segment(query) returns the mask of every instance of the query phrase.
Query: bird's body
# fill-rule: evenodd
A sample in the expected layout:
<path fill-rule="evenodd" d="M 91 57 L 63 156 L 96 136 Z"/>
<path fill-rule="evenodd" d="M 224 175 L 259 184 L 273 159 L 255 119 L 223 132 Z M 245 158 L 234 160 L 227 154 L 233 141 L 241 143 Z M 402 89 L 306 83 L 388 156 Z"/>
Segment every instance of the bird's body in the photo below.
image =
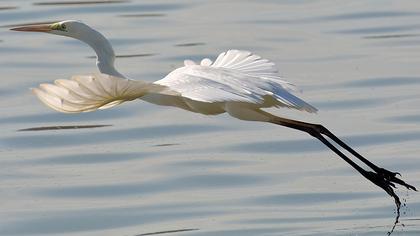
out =
<path fill-rule="evenodd" d="M 293 94 L 298 89 L 292 84 L 283 80 L 279 75 L 275 64 L 247 51 L 231 50 L 221 53 L 213 62 L 206 57 L 198 64 L 186 59 L 183 66 L 174 70 L 162 79 L 151 83 L 127 78 L 115 69 L 114 64 L 115 55 L 111 45 L 102 34 L 79 21 L 64 21 L 49 25 L 40 25 L 26 26 L 12 29 L 19 31 L 29 31 L 46 32 L 76 38 L 90 45 L 97 54 L 97 65 L 100 73 L 83 76 L 74 76 L 68 80 L 56 80 L 54 84 L 43 84 L 33 90 L 40 100 L 57 111 L 69 113 L 85 112 L 109 108 L 124 102 L 139 99 L 158 105 L 178 107 L 188 111 L 209 115 L 216 115 L 226 112 L 236 118 L 243 120 L 267 122 L 291 128 L 305 132 L 318 139 L 366 178 L 383 189 L 395 199 L 399 215 L 400 200 L 394 192 L 395 183 L 411 189 L 416 189 L 397 177 L 397 173 L 391 172 L 375 165 L 347 145 L 322 125 L 308 123 L 275 116 L 262 110 L 262 108 L 277 107 L 284 107 L 314 113 L 318 110 Z M 372 170 L 366 170 L 354 162 L 331 143 L 325 137 L 331 140 L 368 166 Z"/>
<path fill-rule="evenodd" d="M 54 85 L 44 84 L 33 90 L 38 97 L 48 105 L 57 111 L 71 113 L 84 112 L 111 107 L 120 103 L 138 98 L 157 105 L 174 106 L 190 111 L 207 115 L 213 115 L 227 112 L 237 118 L 248 120 L 258 120 L 267 121 L 267 117 L 263 118 L 249 117 L 239 115 L 237 109 L 257 111 L 261 108 L 274 107 L 285 107 L 312 112 L 317 112 L 315 108 L 292 94 L 291 90 L 297 90 L 294 85 L 281 79 L 276 68 L 275 64 L 248 51 L 232 50 L 221 53 L 214 62 L 207 58 L 197 64 L 190 60 L 186 60 L 183 66 L 172 71 L 163 79 L 150 83 L 142 81 L 129 79 L 114 68 L 115 53 L 110 43 L 102 34 L 83 23 L 78 21 L 64 21 L 52 25 L 55 30 L 49 31 L 57 34 L 71 37 L 81 40 L 93 48 L 97 55 L 97 64 L 100 74 L 94 74 L 86 76 L 75 76 L 70 80 L 57 80 Z M 29 27 L 23 27 L 24 31 Z M 48 29 L 42 29 L 44 33 Z"/>

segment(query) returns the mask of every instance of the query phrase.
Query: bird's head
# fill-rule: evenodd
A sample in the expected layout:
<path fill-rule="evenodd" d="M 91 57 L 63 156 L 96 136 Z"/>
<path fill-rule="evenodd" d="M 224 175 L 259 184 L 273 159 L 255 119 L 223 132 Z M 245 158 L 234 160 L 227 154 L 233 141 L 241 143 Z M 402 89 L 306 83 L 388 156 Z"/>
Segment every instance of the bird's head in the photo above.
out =
<path fill-rule="evenodd" d="M 65 20 L 67 21 L 62 21 L 54 23 L 48 24 L 40 24 L 28 25 L 17 27 L 11 29 L 9 29 L 14 31 L 35 32 L 41 32 L 59 35 L 77 38 L 81 35 L 87 30 L 91 30 L 91 28 L 82 22 L 81 21 L 73 20 Z"/>
<path fill-rule="evenodd" d="M 115 54 L 113 49 L 111 45 L 107 39 L 99 32 L 80 21 L 74 20 L 67 20 L 48 24 L 38 24 L 26 25 L 10 29 L 14 31 L 35 32 L 42 32 L 52 34 L 65 36 L 77 39 L 87 44 L 93 48 L 97 55 L 97 65 L 102 74 L 103 73 L 119 77 L 125 77 L 115 70 L 114 66 L 114 62 Z"/>

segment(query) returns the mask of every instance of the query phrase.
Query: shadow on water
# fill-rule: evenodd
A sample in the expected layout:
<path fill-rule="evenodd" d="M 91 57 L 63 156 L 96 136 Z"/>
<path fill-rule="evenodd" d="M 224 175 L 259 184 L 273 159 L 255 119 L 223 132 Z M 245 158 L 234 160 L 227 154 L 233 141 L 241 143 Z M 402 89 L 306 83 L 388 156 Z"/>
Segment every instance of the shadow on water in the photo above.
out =
<path fill-rule="evenodd" d="M 193 42 L 191 43 L 183 43 L 173 45 L 176 47 L 186 47 L 201 46 L 206 44 L 202 42 Z"/>
<path fill-rule="evenodd" d="M 68 126 L 47 126 L 39 127 L 27 128 L 16 130 L 19 131 L 39 131 L 54 130 L 58 130 L 77 129 L 86 129 L 93 128 L 108 127 L 113 125 L 70 125 Z"/>
<path fill-rule="evenodd" d="M 178 143 L 163 143 L 161 144 L 152 145 L 155 147 L 162 147 L 175 146 L 182 145 Z"/>
<path fill-rule="evenodd" d="M 209 126 L 199 125 L 161 125 L 163 126 L 146 127 L 123 129 L 117 130 L 113 129 L 105 131 L 94 132 L 66 133 L 57 133 L 57 132 L 48 134 L 20 135 L 13 136 L 0 139 L 0 142 L 7 147 L 22 148 L 30 149 L 31 148 L 39 148 L 56 147 L 108 143 L 114 143 L 119 141 L 132 140 L 138 140 L 162 137 L 179 136 L 193 134 L 213 132 L 227 129 L 224 127 L 207 125 Z"/>
<path fill-rule="evenodd" d="M 135 235 L 138 236 L 143 236 L 156 235 L 172 233 L 186 232 L 191 231 L 196 231 L 200 229 L 194 228 L 190 228 L 188 229 L 182 229 L 172 230 L 160 231 L 148 233 L 146 233 Z"/>
<path fill-rule="evenodd" d="M 1 7 L 0 5 L 0 11 L 9 10 L 14 10 L 19 8 L 15 6 L 5 6 Z"/>
<path fill-rule="evenodd" d="M 48 2 L 34 2 L 33 5 L 38 6 L 48 6 L 67 5 L 90 5 L 95 4 L 93 5 L 100 4 L 104 4 L 123 3 L 127 3 L 131 1 L 127 0 L 88 0 L 86 1 L 62 1 L 52 2 L 54 1 Z"/>
<path fill-rule="evenodd" d="M 228 151 L 239 152 L 262 153 L 298 153 L 307 152 L 328 151 L 320 142 L 315 139 L 302 139 L 300 140 L 269 141 L 254 143 L 246 143 L 233 145 L 224 149 Z M 358 147 L 377 145 L 415 141 L 420 140 L 420 132 L 404 132 L 402 133 L 393 133 L 371 134 L 348 136 L 342 137 L 343 141 L 347 142 L 350 146 L 355 147 L 360 146 Z"/>
<path fill-rule="evenodd" d="M 225 174 L 218 173 L 214 174 L 208 174 L 192 175 L 180 177 L 173 177 L 162 180 L 155 180 L 143 183 L 123 183 L 104 185 L 76 186 L 64 187 L 56 188 L 58 187 L 39 188 L 31 191 L 34 195 L 61 198 L 95 198 L 99 197 L 104 198 L 118 197 L 130 195 L 142 195 L 162 193 L 196 190 L 204 190 L 208 191 L 212 189 L 233 188 L 237 187 L 250 186 L 261 183 L 267 180 L 266 178 L 256 175 L 232 174 Z"/>
<path fill-rule="evenodd" d="M 116 55 L 116 58 L 124 58 L 139 57 L 148 57 L 158 55 L 157 53 L 146 53 L 142 54 L 130 54 L 120 55 Z"/>

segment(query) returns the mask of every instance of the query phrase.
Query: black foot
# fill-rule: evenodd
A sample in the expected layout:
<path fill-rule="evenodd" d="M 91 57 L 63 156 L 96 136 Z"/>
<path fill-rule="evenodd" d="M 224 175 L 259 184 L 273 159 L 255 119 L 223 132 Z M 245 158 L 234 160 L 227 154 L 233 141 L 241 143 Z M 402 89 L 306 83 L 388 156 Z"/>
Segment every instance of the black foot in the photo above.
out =
<path fill-rule="evenodd" d="M 394 176 L 397 175 L 391 172 L 384 172 L 378 173 L 369 171 L 365 171 L 361 173 L 363 174 L 362 175 L 368 179 L 376 185 L 380 187 L 392 197 L 395 199 L 398 208 L 401 204 L 399 198 L 395 193 L 394 190 L 396 187 L 393 180 L 394 178 L 398 180 L 400 180 Z M 403 182 L 405 184 L 402 180 L 399 181 Z M 388 174 L 391 173 L 390 175 Z"/>
<path fill-rule="evenodd" d="M 397 172 L 392 172 L 387 170 L 383 168 L 379 168 L 381 169 L 377 170 L 378 175 L 379 175 L 386 180 L 392 183 L 395 183 L 405 187 L 410 190 L 410 189 L 416 191 L 418 190 L 413 186 L 408 184 L 402 180 L 398 178 L 397 177 L 398 174 L 401 178 L 401 174 Z M 395 185 L 392 186 L 395 187 Z"/>

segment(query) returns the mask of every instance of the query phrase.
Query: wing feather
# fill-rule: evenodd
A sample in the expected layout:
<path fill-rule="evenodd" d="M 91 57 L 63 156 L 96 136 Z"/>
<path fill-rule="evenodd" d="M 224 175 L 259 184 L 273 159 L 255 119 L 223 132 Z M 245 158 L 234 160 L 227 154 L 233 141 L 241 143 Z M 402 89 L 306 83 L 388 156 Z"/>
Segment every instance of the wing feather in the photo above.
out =
<path fill-rule="evenodd" d="M 96 74 L 94 75 L 87 75 L 73 76 L 70 80 L 62 79 L 55 80 L 54 84 L 42 84 L 37 88 L 33 89 L 34 94 L 46 105 L 58 111 L 68 113 L 73 113 L 86 112 L 101 109 L 106 109 L 117 105 L 127 101 L 133 100 L 144 95 L 147 91 L 157 90 L 156 85 L 150 84 L 145 82 L 125 79 L 103 74 Z"/>
<path fill-rule="evenodd" d="M 212 64 L 206 63 L 202 63 L 202 65 L 191 65 L 179 68 L 172 72 L 163 79 L 155 82 L 157 84 L 163 85 L 178 93 L 183 97 L 197 101 L 210 103 L 234 101 L 255 104 L 261 107 L 280 106 L 316 113 L 317 109 L 291 93 L 297 89 L 294 85 L 286 81 L 282 80 L 274 63 L 257 55 L 251 53 L 247 51 L 230 50 L 220 54 Z"/>

